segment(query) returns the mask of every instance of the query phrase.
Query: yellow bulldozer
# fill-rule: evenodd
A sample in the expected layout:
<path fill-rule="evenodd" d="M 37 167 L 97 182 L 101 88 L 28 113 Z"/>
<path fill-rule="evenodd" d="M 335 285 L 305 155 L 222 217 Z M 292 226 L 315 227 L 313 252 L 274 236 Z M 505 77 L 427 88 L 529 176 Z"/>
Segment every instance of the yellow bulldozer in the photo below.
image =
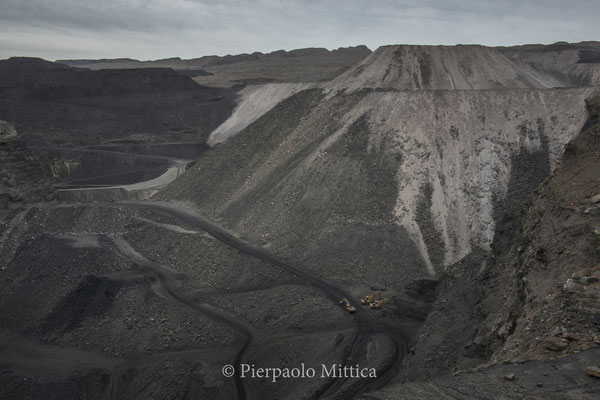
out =
<path fill-rule="evenodd" d="M 375 291 L 370 295 L 364 297 L 360 300 L 362 305 L 368 305 L 372 303 L 375 299 L 377 295 L 380 300 L 381 296 L 381 295 L 379 291 Z"/>
<path fill-rule="evenodd" d="M 361 301 L 360 299 L 362 305 L 368 305 L 373 309 L 380 309 L 384 303 L 390 300 L 386 298 L 382 299 L 381 297 L 381 293 L 378 291 L 376 291 L 371 294 L 367 296 L 361 298 Z"/>
<path fill-rule="evenodd" d="M 351 313 L 354 313 L 356 310 L 356 308 L 350 304 L 350 302 L 345 298 L 344 298 L 338 303 L 342 305 L 343 305 L 345 310 Z"/>
<path fill-rule="evenodd" d="M 380 309 L 383 304 L 389 300 L 388 298 L 386 298 L 376 301 L 374 301 L 369 304 L 370 308 L 375 309 Z"/>

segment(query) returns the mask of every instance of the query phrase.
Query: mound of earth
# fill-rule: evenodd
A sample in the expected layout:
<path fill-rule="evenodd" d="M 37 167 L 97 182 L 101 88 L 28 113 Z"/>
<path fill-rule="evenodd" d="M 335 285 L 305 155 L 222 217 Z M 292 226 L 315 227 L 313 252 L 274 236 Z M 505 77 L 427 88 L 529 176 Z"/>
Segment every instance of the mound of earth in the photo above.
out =
<path fill-rule="evenodd" d="M 513 63 L 494 48 L 475 45 L 443 46 L 392 45 L 380 47 L 368 57 L 335 79 L 328 87 L 334 90 L 345 90 L 354 91 L 366 88 L 409 90 L 430 90 L 435 89 L 458 90 L 511 88 L 539 88 L 567 86 L 550 75 L 535 74 L 528 68 Z"/>
<path fill-rule="evenodd" d="M 597 42 L 586 42 L 578 44 L 558 44 L 550 46 L 530 45 L 496 49 L 479 46 L 384 46 L 330 83 L 320 84 L 330 90 L 408 90 L 451 89 L 466 90 L 492 88 L 547 88 L 593 86 L 597 84 L 595 77 L 599 47 Z M 258 84 L 249 86 L 240 92 L 241 98 L 236 110 L 229 119 L 211 133 L 209 144 L 215 145 L 236 134 L 279 102 L 301 89 L 301 84 Z M 566 73 L 572 68 L 589 69 L 585 76 L 574 77 Z M 561 56 L 548 56 L 548 52 L 560 52 Z M 304 89 L 309 88 L 311 84 L 305 84 Z"/>
<path fill-rule="evenodd" d="M 567 89 L 515 89 L 436 91 L 432 90 L 396 91 L 361 90 L 355 91 L 305 90 L 287 98 L 233 137 L 207 153 L 194 167 L 157 196 L 162 199 L 184 199 L 193 202 L 209 215 L 223 219 L 230 228 L 257 243 L 268 245 L 289 256 L 309 259 L 315 269 L 324 270 L 339 278 L 359 276 L 358 280 L 394 280 L 398 270 L 410 270 L 415 279 L 419 273 L 433 274 L 460 259 L 476 248 L 489 248 L 493 240 L 498 209 L 511 209 L 553 170 L 566 145 L 580 130 L 586 119 L 584 100 L 595 91 L 589 88 Z M 377 234 L 384 238 L 378 242 L 400 250 L 397 256 L 382 260 L 378 255 L 386 253 L 370 242 Z"/>

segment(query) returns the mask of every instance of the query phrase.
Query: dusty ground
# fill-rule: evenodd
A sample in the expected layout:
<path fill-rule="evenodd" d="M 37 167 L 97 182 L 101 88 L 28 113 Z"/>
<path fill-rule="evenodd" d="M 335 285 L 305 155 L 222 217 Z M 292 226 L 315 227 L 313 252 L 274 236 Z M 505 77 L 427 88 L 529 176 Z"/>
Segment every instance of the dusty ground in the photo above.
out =
<path fill-rule="evenodd" d="M 212 146 L 216 145 L 225 141 L 240 131 L 259 118 L 283 100 L 300 91 L 317 87 L 318 83 L 271 83 L 262 85 L 250 85 L 239 91 L 240 98 L 237 106 L 232 114 L 226 121 L 211 132 L 209 139 L 207 143 Z"/>
<path fill-rule="evenodd" d="M 532 361 L 510 364 L 497 364 L 490 367 L 474 371 L 464 372 L 454 375 L 447 375 L 431 378 L 430 380 L 390 386 L 383 391 L 359 397 L 366 400 L 419 399 L 442 399 L 446 400 L 473 399 L 491 400 L 500 398 L 505 399 L 525 399 L 538 400 L 548 399 L 557 400 L 596 399 L 600 393 L 600 389 L 596 378 L 589 376 L 585 371 L 585 366 L 597 364 L 600 354 L 597 348 L 556 360 L 552 363 L 540 361 Z"/>
<path fill-rule="evenodd" d="M 2 338 L 1 356 L 5 363 L 3 378 L 5 398 L 37 397 L 47 390 L 53 394 L 65 391 L 73 396 L 128 398 L 143 390 L 152 397 L 168 393 L 173 396 L 192 390 L 199 395 L 230 396 L 233 382 L 222 378 L 220 368 L 242 353 L 245 361 L 269 365 L 344 363 L 343 354 L 354 354 L 364 346 L 376 348 L 361 354 L 362 364 L 379 368 L 382 374 L 389 366 L 390 335 L 396 331 L 376 327 L 378 311 L 363 309 L 356 320 L 336 304 L 341 294 L 330 283 L 305 275 L 300 268 L 295 275 L 279 266 L 280 261 L 265 262 L 250 248 L 240 251 L 199 229 L 194 220 L 154 211 L 155 206 L 141 202 L 80 205 L 39 205 L 25 210 L 18 225 L 4 241 L 4 254 L 14 254 L 1 271 L 4 283 L 0 304 L 1 324 L 11 328 Z M 264 382 L 247 382 L 245 390 L 250 398 L 304 398 L 298 394 L 329 387 L 328 380 L 290 381 L 285 386 Z M 339 393 L 353 393 L 356 381 L 335 390 Z M 14 377 L 26 377 L 26 385 L 17 384 Z M 63 362 L 62 370 L 54 371 L 54 362 Z M 176 378 L 170 378 L 165 369 L 172 370 Z M 57 254 L 44 262 L 51 251 Z M 80 376 L 85 382 L 77 385 Z"/>

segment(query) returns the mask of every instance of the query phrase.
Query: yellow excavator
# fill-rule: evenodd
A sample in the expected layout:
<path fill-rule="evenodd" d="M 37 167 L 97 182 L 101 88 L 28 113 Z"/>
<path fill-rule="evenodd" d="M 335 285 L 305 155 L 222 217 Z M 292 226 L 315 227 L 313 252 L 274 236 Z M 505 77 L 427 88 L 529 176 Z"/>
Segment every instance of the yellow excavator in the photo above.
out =
<path fill-rule="evenodd" d="M 381 308 L 382 305 L 390 299 L 387 298 L 386 298 L 376 301 L 370 303 L 370 308 L 374 309 L 378 309 Z"/>
<path fill-rule="evenodd" d="M 345 298 L 344 298 L 338 303 L 342 305 L 343 305 L 345 310 L 351 313 L 354 313 L 356 310 L 356 308 L 350 304 L 350 302 Z"/>
<path fill-rule="evenodd" d="M 366 305 L 371 304 L 376 296 L 380 296 L 378 297 L 381 298 L 380 292 L 379 291 L 375 291 L 370 295 L 364 297 L 360 300 L 362 305 Z"/>

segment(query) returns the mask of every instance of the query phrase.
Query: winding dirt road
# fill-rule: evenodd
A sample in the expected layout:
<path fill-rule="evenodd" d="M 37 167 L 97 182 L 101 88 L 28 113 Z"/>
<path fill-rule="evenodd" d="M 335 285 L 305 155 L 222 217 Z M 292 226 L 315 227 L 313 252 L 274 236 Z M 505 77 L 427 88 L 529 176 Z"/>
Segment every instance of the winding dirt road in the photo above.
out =
<path fill-rule="evenodd" d="M 350 334 L 352 336 L 342 358 L 342 365 L 354 365 L 364 352 L 367 345 L 376 335 L 382 335 L 390 340 L 392 351 L 384 365 L 379 367 L 377 378 L 349 382 L 349 379 L 340 378 L 328 380 L 315 394 L 314 398 L 339 398 L 350 399 L 360 394 L 383 386 L 397 374 L 402 358 L 408 349 L 408 337 L 404 332 L 391 327 L 367 309 L 359 307 L 352 315 L 358 330 Z M 255 258 L 282 269 L 317 288 L 336 305 L 340 298 L 347 297 L 353 304 L 358 304 L 357 300 L 343 288 L 309 271 L 280 258 L 263 248 L 249 244 L 212 222 L 179 205 L 165 202 L 143 201 L 121 201 L 116 202 L 46 205 L 42 207 L 62 208 L 101 207 L 127 207 L 152 210 L 173 217 L 209 234 L 221 242 Z M 134 260 L 139 265 L 152 271 L 157 276 L 159 284 L 159 295 L 193 309 L 230 327 L 239 336 L 243 343 L 235 355 L 234 364 L 239 372 L 243 357 L 254 337 L 253 329 L 230 315 L 209 306 L 197 304 L 181 296 L 176 290 L 176 279 L 172 271 L 143 257 L 123 241 L 115 243 L 121 252 Z M 247 399 L 243 381 L 236 372 L 235 384 L 239 399 Z M 116 380 L 112 379 L 108 397 L 114 399 L 117 393 Z"/>
<path fill-rule="evenodd" d="M 142 193 L 147 193 L 147 196 L 155 192 L 173 181 L 184 172 L 189 164 L 194 161 L 193 159 L 158 155 L 134 154 L 120 151 L 88 148 L 68 148 L 47 146 L 45 147 L 30 147 L 31 150 L 38 151 L 50 151 L 97 154 L 103 154 L 125 158 L 134 158 L 152 161 L 161 161 L 163 165 L 125 171 L 73 180 L 54 185 L 58 192 L 73 193 L 81 192 L 121 190 L 131 193 L 137 192 Z M 93 184 L 100 178 L 104 179 L 109 178 L 125 177 L 133 173 L 139 173 L 142 172 L 152 172 L 157 175 L 150 179 L 143 181 L 131 181 L 127 183 L 117 184 Z"/>

